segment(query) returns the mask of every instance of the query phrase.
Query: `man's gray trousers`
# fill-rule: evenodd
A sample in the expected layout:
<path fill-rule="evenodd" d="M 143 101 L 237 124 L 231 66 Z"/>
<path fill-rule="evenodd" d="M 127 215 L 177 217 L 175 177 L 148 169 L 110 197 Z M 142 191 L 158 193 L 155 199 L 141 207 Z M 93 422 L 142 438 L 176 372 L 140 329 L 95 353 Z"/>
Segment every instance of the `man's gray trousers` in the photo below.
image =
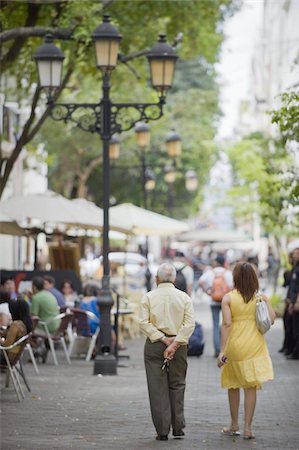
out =
<path fill-rule="evenodd" d="M 187 346 L 183 346 L 179 347 L 174 356 L 173 360 L 169 361 L 168 370 L 161 370 L 163 363 L 163 353 L 167 347 L 160 341 L 151 344 L 150 339 L 146 339 L 144 350 L 144 357 L 148 388 L 151 412 L 154 425 L 158 435 L 168 435 L 171 425 L 174 430 L 180 431 L 185 427 L 184 410 L 184 404 L 185 382 L 187 367 Z"/>

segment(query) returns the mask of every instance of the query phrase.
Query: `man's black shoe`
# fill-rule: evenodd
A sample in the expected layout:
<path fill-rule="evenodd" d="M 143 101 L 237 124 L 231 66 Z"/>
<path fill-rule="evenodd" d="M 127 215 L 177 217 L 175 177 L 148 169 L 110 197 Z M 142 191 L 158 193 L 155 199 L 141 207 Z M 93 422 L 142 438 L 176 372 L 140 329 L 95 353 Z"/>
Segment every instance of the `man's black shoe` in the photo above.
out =
<path fill-rule="evenodd" d="M 159 435 L 159 433 L 156 437 L 156 440 L 165 441 L 169 440 L 168 439 L 168 435 Z"/>
<path fill-rule="evenodd" d="M 185 434 L 183 430 L 173 430 L 173 436 L 179 438 L 185 436 Z"/>
<path fill-rule="evenodd" d="M 291 354 L 287 356 L 287 359 L 292 360 L 299 360 L 299 356 L 292 354 Z"/>

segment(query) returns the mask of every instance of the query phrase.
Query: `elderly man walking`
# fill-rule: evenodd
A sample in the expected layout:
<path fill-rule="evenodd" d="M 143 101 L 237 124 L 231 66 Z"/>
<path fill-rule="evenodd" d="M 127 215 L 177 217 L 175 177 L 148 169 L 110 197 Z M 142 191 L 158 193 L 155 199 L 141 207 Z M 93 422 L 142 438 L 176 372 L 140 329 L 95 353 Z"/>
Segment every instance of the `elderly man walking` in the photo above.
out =
<path fill-rule="evenodd" d="M 144 349 L 144 358 L 152 418 L 157 433 L 156 440 L 167 440 L 171 425 L 173 436 L 179 438 L 184 436 L 185 421 L 184 414 L 184 403 L 185 383 L 187 367 L 187 344 L 195 325 L 194 313 L 191 298 L 185 293 L 175 288 L 176 270 L 172 264 L 166 263 L 159 266 L 156 277 L 157 287 L 143 296 L 141 303 L 140 320 L 140 329 L 147 338 Z"/>

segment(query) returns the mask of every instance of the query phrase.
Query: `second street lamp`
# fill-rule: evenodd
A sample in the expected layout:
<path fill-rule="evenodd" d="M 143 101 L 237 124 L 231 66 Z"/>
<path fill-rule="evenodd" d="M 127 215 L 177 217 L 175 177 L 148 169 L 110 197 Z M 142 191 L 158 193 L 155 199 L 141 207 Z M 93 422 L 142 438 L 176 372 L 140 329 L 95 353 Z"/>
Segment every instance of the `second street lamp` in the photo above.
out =
<path fill-rule="evenodd" d="M 154 175 L 152 171 L 146 167 L 145 152 L 149 147 L 150 141 L 150 129 L 148 124 L 142 122 L 138 122 L 135 127 L 136 140 L 137 144 L 140 149 L 141 175 L 142 179 L 143 199 L 143 206 L 146 210 L 148 207 L 148 191 L 154 189 L 155 185 L 155 179 Z M 145 285 L 147 292 L 151 290 L 151 273 L 149 267 L 149 259 L 148 255 L 149 247 L 149 239 L 146 235 L 145 250 L 145 255 L 147 262 L 145 277 Z"/>
<path fill-rule="evenodd" d="M 40 87 L 47 88 L 48 102 L 51 117 L 55 120 L 71 121 L 85 131 L 99 134 L 103 144 L 103 247 L 103 274 L 101 291 L 98 302 L 101 313 L 100 342 L 100 348 L 94 362 L 94 374 L 112 375 L 117 373 L 117 363 L 111 348 L 111 309 L 113 301 L 110 285 L 109 250 L 109 214 L 110 180 L 109 145 L 112 135 L 132 129 L 137 122 L 143 121 L 158 120 L 163 114 L 166 92 L 171 86 L 177 57 L 172 47 L 166 43 L 165 36 L 161 36 L 158 42 L 147 55 L 151 70 L 152 85 L 159 93 L 159 101 L 155 103 L 113 103 L 110 98 L 110 76 L 117 63 L 118 50 L 121 37 L 118 31 L 111 23 L 108 15 L 104 15 L 102 24 L 95 31 L 92 36 L 95 44 L 97 67 L 102 71 L 102 99 L 97 103 L 72 103 L 68 104 L 55 102 L 54 92 L 60 85 L 60 76 L 63 58 L 61 51 L 48 40 L 36 50 L 35 58 L 38 68 Z M 136 112 L 137 119 L 131 119 L 128 113 L 132 109 Z"/>

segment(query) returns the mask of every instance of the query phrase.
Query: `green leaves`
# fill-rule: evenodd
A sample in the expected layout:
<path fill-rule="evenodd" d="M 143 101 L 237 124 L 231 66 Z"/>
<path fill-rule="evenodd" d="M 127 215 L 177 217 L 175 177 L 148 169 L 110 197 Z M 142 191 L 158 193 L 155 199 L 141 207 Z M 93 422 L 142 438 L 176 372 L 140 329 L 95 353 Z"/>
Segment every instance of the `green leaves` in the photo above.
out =
<path fill-rule="evenodd" d="M 295 231 L 298 224 L 298 213 L 293 212 L 289 209 L 298 202 L 298 176 L 294 177 L 294 156 L 288 147 L 278 140 L 269 140 L 258 134 L 249 136 L 227 150 L 233 168 L 234 182 L 229 194 L 231 203 L 238 217 L 250 217 L 254 212 L 259 215 L 265 231 L 270 232 L 279 237 L 283 228 L 287 234 Z"/>
<path fill-rule="evenodd" d="M 72 75 L 60 99 L 66 102 L 98 102 L 101 97 L 101 75 L 95 65 L 95 58 L 91 35 L 95 28 L 101 23 L 103 10 L 111 15 L 112 21 L 118 28 L 123 37 L 120 50 L 122 54 L 129 55 L 137 51 L 150 49 L 155 43 L 159 33 L 166 33 L 168 41 L 173 43 L 178 33 L 183 33 L 183 42 L 178 45 L 177 50 L 181 59 L 178 63 L 174 86 L 168 97 L 164 118 L 151 124 L 154 145 L 160 148 L 167 132 L 174 126 L 183 137 L 183 155 L 178 161 L 179 175 L 173 187 L 173 194 L 177 215 L 181 217 L 197 207 L 201 197 L 201 189 L 216 158 L 216 149 L 213 142 L 218 115 L 218 92 L 213 65 L 217 58 L 223 37 L 221 23 L 237 2 L 233 0 L 159 0 L 155 1 L 133 0 L 116 0 L 109 2 L 96 2 L 92 0 L 73 0 L 68 2 L 44 3 L 5 2 L 1 10 L 1 19 L 6 29 L 20 29 L 30 26 L 59 31 L 72 29 L 71 40 L 55 42 L 65 53 L 64 69 L 73 68 Z M 94 168 L 91 176 L 84 181 L 89 192 L 100 205 L 101 201 L 101 164 L 94 167 L 91 162 L 101 156 L 101 145 L 98 137 L 47 120 L 37 140 L 45 143 L 45 148 L 49 155 L 49 171 L 50 183 L 54 189 L 67 195 L 76 192 L 81 166 Z M 13 90 L 5 92 L 8 100 L 17 99 L 31 103 L 32 85 L 37 82 L 37 72 L 32 56 L 44 39 L 33 35 L 4 42 L 2 49 L 4 63 L 1 68 L 14 82 Z M 157 95 L 149 85 L 149 70 L 145 56 L 129 60 L 129 65 L 119 63 L 111 78 L 111 96 L 114 102 L 145 102 L 156 101 Z M 135 188 L 140 179 L 140 171 L 132 170 L 123 176 L 129 178 L 125 186 L 117 179 L 112 181 L 113 195 L 120 201 L 132 201 L 141 205 L 143 197 Z M 195 170 L 199 178 L 199 189 L 196 196 L 186 193 L 183 174 L 189 169 Z M 157 182 L 158 190 L 152 203 L 158 210 L 164 209 L 167 198 L 167 187 L 162 182 Z M 122 135 L 124 151 L 129 154 L 125 159 L 134 161 L 134 131 Z M 160 166 L 168 160 L 153 153 L 149 157 L 149 164 Z M 158 166 L 157 173 L 163 180 L 163 174 Z"/>
<path fill-rule="evenodd" d="M 286 140 L 293 140 L 299 142 L 299 93 L 294 91 L 290 92 L 281 94 L 282 107 L 276 111 L 272 111 L 272 122 L 277 124 L 279 127 L 283 137 Z"/>

